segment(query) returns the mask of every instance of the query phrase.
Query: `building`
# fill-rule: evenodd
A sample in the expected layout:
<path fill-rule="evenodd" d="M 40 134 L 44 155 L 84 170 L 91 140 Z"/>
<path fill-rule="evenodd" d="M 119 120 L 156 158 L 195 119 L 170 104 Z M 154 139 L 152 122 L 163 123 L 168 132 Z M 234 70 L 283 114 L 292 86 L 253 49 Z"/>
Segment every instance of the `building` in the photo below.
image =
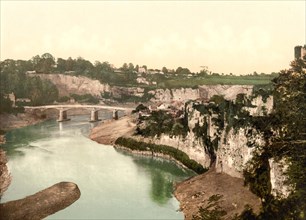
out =
<path fill-rule="evenodd" d="M 302 59 L 305 55 L 306 57 L 306 45 L 302 46 L 304 47 L 300 46 L 296 46 L 294 49 L 294 58 L 297 59 Z"/>
<path fill-rule="evenodd" d="M 142 67 L 139 67 L 138 72 L 139 73 L 146 73 L 146 68 Z"/>

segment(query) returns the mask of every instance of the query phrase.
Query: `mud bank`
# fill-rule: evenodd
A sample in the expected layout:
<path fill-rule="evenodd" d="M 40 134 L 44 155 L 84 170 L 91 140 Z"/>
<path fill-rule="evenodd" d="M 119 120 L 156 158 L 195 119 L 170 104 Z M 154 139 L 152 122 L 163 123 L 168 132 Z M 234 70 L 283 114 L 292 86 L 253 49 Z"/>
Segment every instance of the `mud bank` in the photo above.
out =
<path fill-rule="evenodd" d="M 236 214 L 238 215 L 244 210 L 246 205 L 252 207 L 254 212 L 258 213 L 261 205 L 261 201 L 257 196 L 250 192 L 248 188 L 244 186 L 243 179 L 232 177 L 226 174 L 222 173 L 216 173 L 213 168 L 205 173 L 191 178 L 180 183 L 175 186 L 175 197 L 179 200 L 180 204 L 180 209 L 184 214 L 186 220 L 189 220 L 198 213 L 200 207 L 204 208 L 208 206 L 208 202 L 210 197 L 215 195 L 219 195 L 220 199 L 216 204 L 227 213 L 222 219 L 232 219 Z"/>
<path fill-rule="evenodd" d="M 117 139 L 122 136 L 128 136 L 133 134 L 136 128 L 135 118 L 129 116 L 125 116 L 117 120 L 109 120 L 101 122 L 99 125 L 92 129 L 91 133 L 89 137 L 93 140 L 101 144 L 112 145 L 115 143 L 116 139 Z"/>

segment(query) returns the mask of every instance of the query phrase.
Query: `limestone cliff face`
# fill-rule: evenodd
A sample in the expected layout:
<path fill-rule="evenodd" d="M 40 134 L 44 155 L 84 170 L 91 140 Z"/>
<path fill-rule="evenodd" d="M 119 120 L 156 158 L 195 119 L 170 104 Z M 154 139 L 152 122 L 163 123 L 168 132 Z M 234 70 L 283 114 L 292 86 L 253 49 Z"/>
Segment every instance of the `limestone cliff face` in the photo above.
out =
<path fill-rule="evenodd" d="M 157 144 L 166 145 L 171 146 L 186 153 L 190 158 L 196 161 L 206 168 L 209 168 L 211 162 L 211 158 L 210 157 L 206 152 L 202 142 L 200 139 L 196 138 L 193 132 L 189 132 L 187 136 L 186 137 L 178 136 L 174 136 L 170 137 L 169 135 L 162 135 L 154 141 Z"/>
<path fill-rule="evenodd" d="M 261 133 L 250 125 L 238 127 L 228 127 L 224 118 L 224 126 L 220 127 L 220 119 L 226 115 L 219 115 L 211 108 L 209 103 L 202 103 L 200 108 L 196 107 L 200 102 L 191 101 L 185 105 L 185 111 L 188 116 L 188 126 L 189 130 L 186 136 L 171 136 L 164 134 L 157 138 L 156 137 L 151 140 L 155 143 L 174 147 L 188 154 L 190 158 L 195 160 L 207 168 L 211 166 L 213 161 L 217 172 L 224 173 L 237 178 L 243 178 L 243 171 L 250 166 L 250 162 L 253 158 L 255 153 L 259 153 L 266 143 L 262 133 Z M 287 178 L 285 174 L 286 166 L 286 162 L 277 162 L 269 160 L 272 191 L 272 195 L 283 197 L 288 197 L 291 187 L 285 186 Z M 256 97 L 252 97 L 251 107 L 242 109 L 249 111 L 250 116 L 261 116 L 272 112 L 273 108 L 273 97 L 269 97 L 265 100 L 260 96 Z M 234 114 L 233 118 L 237 119 L 238 116 Z M 213 142 L 218 144 L 213 146 Z M 235 98 L 233 96 L 227 98 Z"/>
<path fill-rule="evenodd" d="M 208 100 L 213 96 L 216 95 L 223 95 L 226 100 L 232 100 L 236 99 L 237 94 L 241 94 L 239 93 L 245 94 L 248 96 L 252 95 L 253 87 L 252 85 L 201 85 L 203 86 L 199 86 L 199 93 L 201 98 L 204 98 Z"/>
<path fill-rule="evenodd" d="M 130 96 L 143 97 L 144 95 L 144 90 L 143 88 L 135 87 L 124 87 L 114 86 L 110 88 L 110 92 L 111 92 L 113 98 L 121 98 L 125 96 Z"/>
<path fill-rule="evenodd" d="M 157 89 L 149 92 L 155 96 L 150 100 L 154 102 L 158 101 L 163 102 L 179 101 L 194 100 L 200 98 L 199 89 L 183 88 L 179 89 Z"/>
<path fill-rule="evenodd" d="M 11 178 L 9 170 L 7 164 L 7 160 L 5 152 L 1 149 L 0 150 L 0 199 L 2 195 L 5 191 L 6 191 L 9 186 L 11 182 Z"/>
<path fill-rule="evenodd" d="M 38 76 L 42 79 L 50 80 L 50 81 L 56 85 L 59 91 L 59 95 L 62 96 L 69 96 L 69 94 L 76 94 L 81 95 L 86 94 L 90 94 L 97 97 L 101 97 L 101 93 L 108 92 L 110 92 L 110 86 L 107 84 L 102 84 L 97 80 L 93 80 L 89 78 L 82 76 L 75 76 L 59 74 L 29 74 L 32 76 Z"/>
<path fill-rule="evenodd" d="M 243 171 L 246 167 L 248 161 L 253 158 L 253 153 L 255 149 L 254 147 L 248 147 L 248 142 L 252 142 L 259 146 L 264 145 L 264 141 L 261 135 L 255 130 L 251 128 L 241 128 L 236 132 L 232 128 L 226 135 L 223 131 L 221 140 L 218 145 L 218 149 L 216 152 L 216 171 L 226 173 L 234 177 L 243 178 Z M 247 132 L 250 130 L 252 130 L 252 136 L 250 137 L 247 136 Z"/>
<path fill-rule="evenodd" d="M 273 158 L 271 158 L 270 160 L 269 158 L 270 174 L 271 190 L 271 194 L 276 197 L 284 198 L 288 197 L 291 192 L 293 191 L 293 187 L 285 183 L 288 179 L 289 178 L 285 174 L 288 168 L 288 162 L 286 158 L 281 159 L 283 160 L 277 161 Z"/>
<path fill-rule="evenodd" d="M 150 101 L 160 101 L 164 102 L 179 101 L 193 100 L 200 99 L 209 100 L 212 96 L 216 95 L 220 95 L 224 96 L 224 98 L 228 100 L 232 100 L 236 99 L 237 94 L 243 93 L 249 96 L 252 94 L 253 86 L 247 85 L 203 85 L 195 89 L 190 88 L 172 89 L 158 89 L 149 92 L 155 96 Z"/>
<path fill-rule="evenodd" d="M 248 107 L 244 108 L 248 111 L 249 111 L 250 115 L 255 116 L 262 116 L 266 114 L 270 114 L 272 112 L 273 108 L 273 96 L 269 96 L 264 102 L 263 99 L 261 96 L 258 96 L 253 99 L 251 104 L 255 107 Z"/>
<path fill-rule="evenodd" d="M 100 83 L 100 81 L 91 79 L 83 76 L 75 76 L 60 74 L 31 74 L 30 72 L 29 76 L 38 76 L 42 79 L 46 79 L 50 81 L 57 86 L 60 96 L 69 96 L 69 94 L 76 94 L 80 95 L 85 94 L 90 94 L 99 98 L 101 98 L 103 93 L 108 93 L 112 97 L 116 99 L 125 98 L 123 97 L 130 96 L 143 97 L 147 93 L 153 96 L 150 101 L 155 102 L 162 102 L 181 101 L 201 99 L 208 100 L 215 95 L 223 95 L 226 99 L 230 100 L 234 100 L 239 93 L 243 93 L 249 95 L 252 93 L 253 86 L 245 85 L 205 85 L 199 86 L 195 89 L 190 88 L 170 89 L 158 89 L 146 91 L 142 88 L 138 87 L 128 87 L 112 86 L 105 84 Z"/>
<path fill-rule="evenodd" d="M 144 94 L 144 89 L 136 87 L 125 87 L 111 86 L 107 84 L 101 84 L 100 81 L 91 79 L 83 76 L 75 76 L 60 74 L 28 74 L 31 76 L 38 76 L 42 79 L 50 80 L 54 84 L 56 85 L 59 91 L 59 96 L 69 96 L 69 94 L 77 94 L 79 95 L 90 94 L 101 99 L 101 95 L 105 93 L 109 93 L 113 98 L 121 98 L 124 96 L 133 96 L 142 97 Z"/>

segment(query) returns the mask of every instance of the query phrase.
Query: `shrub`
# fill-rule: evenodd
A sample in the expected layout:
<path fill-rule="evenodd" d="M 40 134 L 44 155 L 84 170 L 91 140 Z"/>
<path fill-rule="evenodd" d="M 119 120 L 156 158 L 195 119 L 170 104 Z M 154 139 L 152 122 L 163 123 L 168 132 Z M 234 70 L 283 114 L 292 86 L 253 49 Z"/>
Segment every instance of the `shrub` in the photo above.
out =
<path fill-rule="evenodd" d="M 171 156 L 173 158 L 179 161 L 188 168 L 194 171 L 199 174 L 203 173 L 208 170 L 204 168 L 202 168 L 204 167 L 192 159 L 191 160 L 187 154 L 179 150 L 169 146 L 163 145 L 158 145 L 150 143 L 140 142 L 135 140 L 131 138 L 127 138 L 119 137 L 115 142 L 116 145 L 119 145 L 128 148 L 132 150 L 145 151 L 150 151 L 153 153 L 160 153 Z"/>

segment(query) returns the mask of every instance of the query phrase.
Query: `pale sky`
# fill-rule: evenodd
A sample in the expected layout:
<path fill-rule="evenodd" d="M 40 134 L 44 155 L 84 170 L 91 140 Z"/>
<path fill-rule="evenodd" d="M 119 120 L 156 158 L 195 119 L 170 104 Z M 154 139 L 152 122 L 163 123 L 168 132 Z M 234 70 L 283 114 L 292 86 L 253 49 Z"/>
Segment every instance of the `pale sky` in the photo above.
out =
<path fill-rule="evenodd" d="M 92 62 L 97 61 L 107 61 L 119 68 L 124 63 L 132 63 L 160 69 L 164 66 L 175 70 L 178 66 L 186 67 L 195 72 L 200 70 L 202 66 L 207 66 L 212 72 L 242 74 L 247 74 L 255 71 L 269 73 L 283 69 L 289 68 L 289 63 L 294 57 L 294 45 L 305 45 L 305 35 L 306 5 L 305 0 L 296 1 L 133 1 L 1 1 L 1 61 L 8 58 L 27 60 L 38 54 L 51 53 L 55 58 L 82 57 Z"/>

